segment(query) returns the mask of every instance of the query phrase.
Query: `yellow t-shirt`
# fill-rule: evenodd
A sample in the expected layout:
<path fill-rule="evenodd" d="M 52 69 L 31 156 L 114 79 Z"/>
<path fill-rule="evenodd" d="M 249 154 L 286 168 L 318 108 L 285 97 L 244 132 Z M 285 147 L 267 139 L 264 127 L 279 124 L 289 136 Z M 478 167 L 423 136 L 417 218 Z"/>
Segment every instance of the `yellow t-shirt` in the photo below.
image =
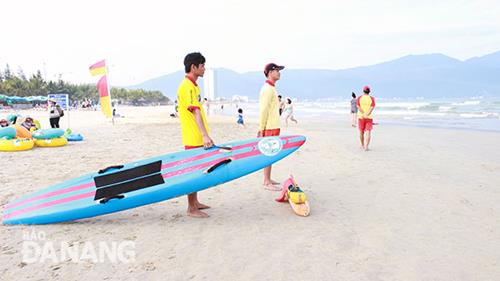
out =
<path fill-rule="evenodd" d="M 274 86 L 271 81 L 267 81 L 262 87 L 259 95 L 260 113 L 259 131 L 274 129 L 280 129 L 279 106 L 279 102 L 276 90 Z"/>
<path fill-rule="evenodd" d="M 181 83 L 178 89 L 178 108 L 181 125 L 182 135 L 182 143 L 186 146 L 199 146 L 203 145 L 203 141 L 201 133 L 195 121 L 192 110 L 196 108 L 200 109 L 204 125 L 209 134 L 209 128 L 206 119 L 204 109 L 201 102 L 200 89 L 195 82 L 186 77 Z"/>
<path fill-rule="evenodd" d="M 369 111 L 371 107 L 375 107 L 375 99 L 371 96 L 364 94 L 362 96 L 358 97 L 357 101 L 358 109 L 361 109 L 364 113 L 370 112 Z M 358 118 L 362 119 L 363 117 L 363 113 L 359 110 L 358 111 Z M 373 119 L 372 114 L 371 114 L 366 118 L 369 119 Z"/>

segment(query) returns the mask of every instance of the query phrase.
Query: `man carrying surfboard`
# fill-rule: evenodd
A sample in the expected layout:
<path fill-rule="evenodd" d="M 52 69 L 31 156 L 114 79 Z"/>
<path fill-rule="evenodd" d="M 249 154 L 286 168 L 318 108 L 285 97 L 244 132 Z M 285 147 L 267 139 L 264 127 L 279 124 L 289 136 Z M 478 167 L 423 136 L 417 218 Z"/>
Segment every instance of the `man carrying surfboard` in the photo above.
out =
<path fill-rule="evenodd" d="M 182 141 L 186 150 L 201 147 L 210 148 L 215 144 L 209 135 L 209 128 L 206 119 L 205 113 L 201 102 L 200 89 L 196 82 L 199 77 L 203 77 L 205 70 L 205 57 L 200 53 L 191 53 L 185 56 L 184 63 L 186 76 L 182 81 L 178 89 L 178 108 L 182 134 Z M 192 217 L 201 218 L 205 218 L 209 216 L 208 214 L 199 210 L 209 208 L 209 206 L 203 204 L 198 201 L 197 192 L 188 194 L 188 204 L 187 215 Z"/>
<path fill-rule="evenodd" d="M 275 84 L 280 78 L 280 70 L 284 70 L 284 66 L 280 66 L 274 63 L 270 63 L 265 66 L 264 73 L 267 79 L 262 87 L 260 91 L 259 97 L 260 117 L 258 137 L 280 136 L 280 123 L 279 106 L 280 106 L 276 89 Z M 264 188 L 269 190 L 278 191 L 282 189 L 275 185 L 280 185 L 280 183 L 271 179 L 271 166 L 264 168 Z"/>

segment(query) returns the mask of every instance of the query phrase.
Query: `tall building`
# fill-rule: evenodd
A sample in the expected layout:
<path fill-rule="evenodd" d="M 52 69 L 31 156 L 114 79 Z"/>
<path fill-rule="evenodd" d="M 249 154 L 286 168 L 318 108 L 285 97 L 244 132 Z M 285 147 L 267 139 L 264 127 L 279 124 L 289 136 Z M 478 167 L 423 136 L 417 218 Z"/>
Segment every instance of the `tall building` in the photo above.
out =
<path fill-rule="evenodd" d="M 215 100 L 216 84 L 215 85 L 216 77 L 216 73 L 215 69 L 206 69 L 203 79 L 204 81 L 204 98 L 206 98 L 210 101 L 211 101 Z"/>

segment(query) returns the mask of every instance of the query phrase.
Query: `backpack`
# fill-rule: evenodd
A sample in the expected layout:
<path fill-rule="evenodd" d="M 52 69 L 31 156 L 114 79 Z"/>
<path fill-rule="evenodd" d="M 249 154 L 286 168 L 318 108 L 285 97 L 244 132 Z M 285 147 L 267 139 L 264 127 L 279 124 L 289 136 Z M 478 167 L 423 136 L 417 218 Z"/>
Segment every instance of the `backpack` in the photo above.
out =
<path fill-rule="evenodd" d="M 64 115 L 64 110 L 59 106 L 57 106 L 57 109 L 59 113 L 59 117 L 63 117 Z"/>

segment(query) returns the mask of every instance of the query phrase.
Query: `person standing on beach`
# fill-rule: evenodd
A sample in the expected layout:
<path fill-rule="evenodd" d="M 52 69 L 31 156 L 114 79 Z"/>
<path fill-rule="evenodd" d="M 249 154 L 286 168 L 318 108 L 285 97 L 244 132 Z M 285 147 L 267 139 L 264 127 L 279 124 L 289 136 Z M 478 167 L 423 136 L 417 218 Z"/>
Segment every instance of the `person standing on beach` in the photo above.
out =
<path fill-rule="evenodd" d="M 49 121 L 52 129 L 53 128 L 57 128 L 61 127 L 59 125 L 60 118 L 64 115 L 63 111 L 61 107 L 56 101 L 51 99 L 50 101 L 49 99 Z"/>
<path fill-rule="evenodd" d="M 357 103 L 356 94 L 353 92 L 352 91 L 351 108 L 352 126 L 352 127 L 356 127 L 356 116 L 358 111 L 357 107 Z"/>
<path fill-rule="evenodd" d="M 187 54 L 184 60 L 185 72 L 186 74 L 178 89 L 178 108 L 182 134 L 182 142 L 186 150 L 203 147 L 209 148 L 215 145 L 209 134 L 209 130 L 204 110 L 201 101 L 200 89 L 196 82 L 199 77 L 203 77 L 205 70 L 205 57 L 199 52 Z M 209 216 L 208 214 L 199 210 L 210 208 L 198 201 L 197 192 L 195 192 L 187 195 L 188 199 L 188 204 L 187 215 L 192 217 L 201 218 L 205 218 Z"/>
<path fill-rule="evenodd" d="M 281 95 L 278 95 L 279 107 L 279 115 L 281 116 L 285 107 L 285 103 L 284 100 L 283 100 Z"/>
<path fill-rule="evenodd" d="M 264 73 L 267 79 L 262 87 L 260 91 L 259 98 L 260 116 L 258 137 L 280 136 L 280 121 L 279 108 L 280 104 L 278 98 L 277 92 L 274 84 L 280 79 L 280 70 L 284 70 L 284 66 L 280 66 L 273 63 L 270 63 L 265 66 Z M 269 190 L 278 191 L 282 189 L 278 187 L 280 183 L 271 179 L 271 170 L 272 166 L 264 167 L 264 188 Z"/>
<path fill-rule="evenodd" d="M 357 101 L 358 115 L 358 124 L 360 135 L 361 148 L 368 152 L 371 138 L 371 132 L 373 125 L 373 118 L 372 113 L 375 106 L 375 98 L 369 95 L 371 90 L 369 86 L 365 86 L 363 89 L 363 96 L 358 97 Z M 366 137 L 364 136 L 366 132 Z"/>

